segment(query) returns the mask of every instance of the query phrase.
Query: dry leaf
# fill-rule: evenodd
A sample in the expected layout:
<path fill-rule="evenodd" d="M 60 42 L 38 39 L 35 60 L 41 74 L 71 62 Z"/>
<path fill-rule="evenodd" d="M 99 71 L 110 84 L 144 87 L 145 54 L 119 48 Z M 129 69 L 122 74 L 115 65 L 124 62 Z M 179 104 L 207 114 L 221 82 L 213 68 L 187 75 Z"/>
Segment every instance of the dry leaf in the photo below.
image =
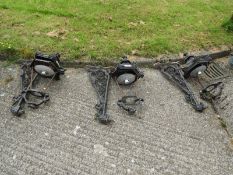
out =
<path fill-rule="evenodd" d="M 141 20 L 140 19 L 139 24 L 144 25 L 145 23 L 145 22 Z"/>
<path fill-rule="evenodd" d="M 108 19 L 111 23 L 113 19 L 112 20 L 112 16 L 109 16 Z"/>
<path fill-rule="evenodd" d="M 34 37 L 35 36 L 38 36 L 42 34 L 38 31 L 37 31 L 33 32 Z"/>
<path fill-rule="evenodd" d="M 136 27 L 138 24 L 134 22 L 130 22 L 128 25 L 131 27 Z"/>
<path fill-rule="evenodd" d="M 78 38 L 74 38 L 74 41 L 79 42 L 79 39 Z"/>
<path fill-rule="evenodd" d="M 131 53 L 132 55 L 136 55 L 140 52 L 137 50 L 132 50 Z"/>
<path fill-rule="evenodd" d="M 54 30 L 50 32 L 49 31 L 46 35 L 50 37 L 61 38 L 61 39 L 65 39 L 66 34 L 67 36 L 68 31 L 64 29 L 57 29 L 59 30 Z"/>

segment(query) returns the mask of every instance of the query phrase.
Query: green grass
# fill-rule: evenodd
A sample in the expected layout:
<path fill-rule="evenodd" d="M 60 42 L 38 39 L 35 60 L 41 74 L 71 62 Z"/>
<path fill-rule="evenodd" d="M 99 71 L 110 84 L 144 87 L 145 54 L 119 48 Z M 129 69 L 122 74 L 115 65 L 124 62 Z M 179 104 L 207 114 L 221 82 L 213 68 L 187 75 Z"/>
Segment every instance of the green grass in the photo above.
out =
<path fill-rule="evenodd" d="M 66 59 L 79 59 L 88 58 L 100 60 L 112 59 L 135 52 L 139 55 L 148 57 L 157 55 L 163 53 L 175 53 L 212 47 L 223 45 L 233 45 L 233 34 L 220 26 L 228 20 L 232 13 L 233 5 L 233 1 L 229 0 L 162 0 L 48 0 L 0 0 L 0 43 L 0 52 L 4 53 L 9 50 L 18 51 L 21 57 L 30 57 L 34 51 L 39 50 L 46 52 L 60 52 Z M 58 37 L 48 37 L 47 32 L 56 31 L 62 31 Z"/>
<path fill-rule="evenodd" d="M 232 32 L 233 32 L 233 14 L 231 18 L 231 19 L 224 23 L 223 22 L 223 26 L 227 31 Z"/>

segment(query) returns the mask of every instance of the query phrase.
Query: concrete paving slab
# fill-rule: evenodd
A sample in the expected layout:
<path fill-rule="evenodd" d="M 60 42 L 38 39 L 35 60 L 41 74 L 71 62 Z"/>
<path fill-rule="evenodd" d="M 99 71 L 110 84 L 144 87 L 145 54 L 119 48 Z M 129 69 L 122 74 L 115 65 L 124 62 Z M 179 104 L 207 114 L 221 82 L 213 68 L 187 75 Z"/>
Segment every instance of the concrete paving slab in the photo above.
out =
<path fill-rule="evenodd" d="M 224 87 L 222 97 L 225 97 L 226 99 L 220 103 L 218 108 L 220 112 L 221 116 L 223 119 L 226 125 L 226 127 L 231 137 L 233 138 L 233 92 L 232 94 L 233 86 L 233 81 L 232 77 L 228 78 L 224 81 Z"/>
<path fill-rule="evenodd" d="M 27 109 L 25 114 L 22 118 L 13 117 L 9 111 L 12 97 L 17 94 L 18 86 L 17 78 L 18 66 L 12 66 L 7 68 L 0 68 L 1 79 L 6 83 L 0 84 L 0 174 L 34 174 L 38 175 L 49 174 L 104 174 L 131 174 L 135 175 L 158 174 L 193 174 L 228 175 L 233 174 L 233 153 L 229 146 L 229 137 L 221 126 L 214 112 L 209 108 L 203 113 L 196 113 L 191 106 L 185 102 L 183 94 L 162 76 L 160 72 L 152 69 L 144 69 L 145 78 L 140 80 L 129 89 L 118 87 L 113 80 L 110 85 L 108 113 L 115 122 L 108 126 L 98 123 L 94 118 L 96 112 L 94 107 L 97 101 L 95 92 L 90 83 L 87 72 L 83 69 L 68 69 L 65 76 L 59 81 L 53 82 L 49 90 L 51 98 L 50 102 L 35 110 Z M 136 95 L 145 99 L 145 103 L 140 111 L 134 116 L 129 116 L 117 106 L 117 100 L 124 95 Z M 13 77 L 13 81 L 5 82 L 5 80 L 9 76 Z"/>

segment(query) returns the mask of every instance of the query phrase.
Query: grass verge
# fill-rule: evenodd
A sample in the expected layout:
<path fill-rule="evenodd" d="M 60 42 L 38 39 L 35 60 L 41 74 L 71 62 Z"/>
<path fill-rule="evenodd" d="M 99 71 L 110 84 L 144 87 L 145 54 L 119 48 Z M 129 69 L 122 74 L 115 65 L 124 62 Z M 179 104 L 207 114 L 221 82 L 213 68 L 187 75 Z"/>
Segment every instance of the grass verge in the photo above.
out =
<path fill-rule="evenodd" d="M 82 0 L 78 1 L 74 0 L 15 0 L 0 1 L 0 40 L 4 45 L 11 44 L 10 52 L 15 53 L 15 57 L 19 57 L 26 58 L 31 57 L 36 50 L 40 50 L 46 52 L 60 52 L 65 59 L 88 59 L 102 61 L 113 59 L 126 54 L 134 54 L 147 57 L 156 56 L 159 54 L 184 52 L 188 50 L 194 50 L 213 47 L 221 45 L 233 45 L 233 35 L 222 28 L 222 24 L 228 19 L 232 12 L 233 6 L 233 1 L 225 0 L 220 1 L 218 0 L 207 1 L 199 0 L 143 0 Z M 1 55 L 9 53 L 9 49 L 0 46 Z"/>

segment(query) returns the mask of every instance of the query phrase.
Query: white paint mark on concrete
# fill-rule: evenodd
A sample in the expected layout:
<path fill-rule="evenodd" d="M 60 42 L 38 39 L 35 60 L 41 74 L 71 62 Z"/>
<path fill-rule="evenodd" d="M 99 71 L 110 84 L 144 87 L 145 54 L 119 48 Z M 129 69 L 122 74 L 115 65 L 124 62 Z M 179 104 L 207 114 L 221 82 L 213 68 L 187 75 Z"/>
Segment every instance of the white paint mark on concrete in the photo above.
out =
<path fill-rule="evenodd" d="M 87 137 L 86 136 L 85 134 L 83 134 L 79 136 L 83 137 Z"/>
<path fill-rule="evenodd" d="M 73 132 L 74 136 L 75 134 L 76 136 L 78 131 L 81 127 L 77 125 L 74 130 Z"/>
<path fill-rule="evenodd" d="M 116 165 L 115 164 L 111 164 L 111 166 L 112 168 L 116 168 Z"/>
<path fill-rule="evenodd" d="M 108 156 L 107 150 L 103 145 L 97 144 L 95 145 L 94 146 L 94 152 L 95 154 L 99 154 L 104 156 Z"/>
<path fill-rule="evenodd" d="M 109 142 L 105 142 L 105 145 L 109 145 Z"/>
<path fill-rule="evenodd" d="M 156 170 L 153 168 L 151 168 L 150 171 L 152 173 Z"/>
<path fill-rule="evenodd" d="M 16 159 L 16 155 L 14 155 L 13 158 L 14 161 Z"/>
<path fill-rule="evenodd" d="M 131 170 L 129 169 L 127 169 L 127 173 L 130 174 L 131 172 Z"/>
<path fill-rule="evenodd" d="M 48 136 L 49 134 L 50 133 L 45 133 L 45 136 Z"/>
<path fill-rule="evenodd" d="M 132 141 L 133 144 L 137 144 L 137 142 L 136 141 Z"/>

